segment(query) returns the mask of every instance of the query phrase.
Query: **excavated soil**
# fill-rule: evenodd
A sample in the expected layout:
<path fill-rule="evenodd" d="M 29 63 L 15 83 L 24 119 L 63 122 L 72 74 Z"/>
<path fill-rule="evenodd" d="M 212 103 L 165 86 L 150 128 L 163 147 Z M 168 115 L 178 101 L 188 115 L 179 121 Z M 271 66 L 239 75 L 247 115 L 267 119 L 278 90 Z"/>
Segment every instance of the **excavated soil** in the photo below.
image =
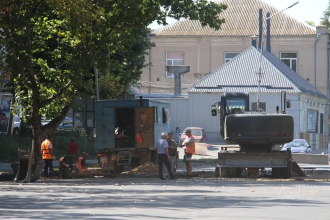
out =
<path fill-rule="evenodd" d="M 155 164 L 151 162 L 147 162 L 147 163 L 141 165 L 135 168 L 131 171 L 126 171 L 127 173 L 132 172 L 130 173 L 141 174 L 151 174 L 156 173 L 157 175 L 159 168 L 158 170 L 158 165 Z M 125 174 L 125 172 L 121 173 L 124 174 Z"/>

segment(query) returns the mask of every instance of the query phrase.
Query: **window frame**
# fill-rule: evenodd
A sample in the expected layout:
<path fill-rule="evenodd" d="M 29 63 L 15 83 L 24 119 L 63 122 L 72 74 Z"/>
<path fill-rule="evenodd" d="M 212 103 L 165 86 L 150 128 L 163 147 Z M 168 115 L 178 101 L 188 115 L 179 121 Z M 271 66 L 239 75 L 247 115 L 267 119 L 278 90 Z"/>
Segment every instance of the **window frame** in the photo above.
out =
<path fill-rule="evenodd" d="M 230 61 L 240 54 L 241 52 L 224 52 L 224 54 L 223 58 L 224 64 Z M 226 54 L 230 54 L 231 53 L 233 54 L 236 53 L 238 54 L 233 57 L 231 58 L 226 58 Z"/>
<path fill-rule="evenodd" d="M 297 73 L 298 71 L 297 72 L 298 68 L 298 52 L 280 52 L 280 60 L 287 65 L 288 64 L 282 61 L 284 60 L 288 60 L 290 64 L 290 66 L 287 66 L 291 69 Z M 282 54 L 294 54 L 297 56 L 294 58 L 282 58 Z M 293 69 L 293 60 L 295 60 L 295 69 Z"/>
<path fill-rule="evenodd" d="M 175 77 L 174 74 L 171 74 L 171 77 L 170 74 L 167 72 L 166 67 L 167 66 L 172 66 L 174 65 L 174 61 L 180 61 L 180 59 L 168 59 L 168 54 L 177 54 L 175 55 L 179 54 L 182 55 L 182 64 L 180 65 L 184 65 L 184 57 L 185 55 L 183 51 L 177 51 L 175 52 L 166 52 L 165 55 L 165 77 L 168 78 L 173 78 Z M 171 65 L 168 65 L 168 61 L 171 61 Z"/>
<path fill-rule="evenodd" d="M 265 102 L 259 102 L 259 108 L 265 111 L 266 113 L 267 109 L 267 103 Z M 252 101 L 251 106 L 252 111 L 258 111 L 257 106 L 257 102 L 253 102 Z M 263 109 L 264 108 L 266 109 Z"/>

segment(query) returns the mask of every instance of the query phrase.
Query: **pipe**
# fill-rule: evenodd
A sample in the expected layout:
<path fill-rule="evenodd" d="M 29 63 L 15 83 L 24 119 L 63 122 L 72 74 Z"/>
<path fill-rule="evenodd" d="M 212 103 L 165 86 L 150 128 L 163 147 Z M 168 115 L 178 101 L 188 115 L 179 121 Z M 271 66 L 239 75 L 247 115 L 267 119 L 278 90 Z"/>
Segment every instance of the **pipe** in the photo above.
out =
<path fill-rule="evenodd" d="M 259 47 L 261 50 L 262 38 L 263 26 L 262 22 L 263 24 L 263 19 L 262 19 L 263 17 L 262 12 L 263 14 L 263 9 L 259 9 Z"/>
<path fill-rule="evenodd" d="M 152 50 L 150 47 L 149 52 L 149 69 L 148 67 L 149 75 L 149 80 L 148 78 L 149 82 L 149 87 L 148 85 L 149 88 L 148 89 L 149 95 L 151 92 L 151 56 Z"/>
<path fill-rule="evenodd" d="M 318 33 L 317 36 L 315 37 L 317 37 L 314 44 L 314 86 L 316 89 L 316 45 L 319 39 L 320 35 Z"/>
<path fill-rule="evenodd" d="M 267 37 L 266 42 L 267 40 L 266 45 L 266 49 L 269 53 L 271 52 L 270 37 L 270 12 L 267 12 L 266 17 L 267 33 Z"/>
<path fill-rule="evenodd" d="M 98 82 L 98 78 L 99 74 L 98 76 L 98 71 L 95 65 L 94 67 L 94 71 L 95 79 L 95 83 L 96 97 L 96 101 L 99 101 L 99 89 Z"/>
<path fill-rule="evenodd" d="M 252 39 L 252 46 L 256 47 L 256 39 Z"/>
<path fill-rule="evenodd" d="M 330 67 L 329 69 L 329 64 L 330 58 L 329 60 L 330 52 L 329 54 L 330 46 L 330 42 L 328 37 L 327 40 L 328 38 L 327 49 L 327 61 L 328 59 L 327 66 L 327 71 L 328 75 L 327 80 L 327 99 L 325 111 L 326 114 L 329 115 L 329 94 L 330 90 L 329 85 L 330 82 L 329 77 L 329 73 Z M 324 132 L 325 134 L 328 134 L 329 130 L 328 132 L 328 126 L 324 126 L 324 128 L 326 128 Z M 324 117 L 324 125 L 327 125 L 328 118 L 326 117 Z M 328 135 L 326 136 L 327 138 L 327 142 L 325 143 L 329 143 L 329 140 Z"/>

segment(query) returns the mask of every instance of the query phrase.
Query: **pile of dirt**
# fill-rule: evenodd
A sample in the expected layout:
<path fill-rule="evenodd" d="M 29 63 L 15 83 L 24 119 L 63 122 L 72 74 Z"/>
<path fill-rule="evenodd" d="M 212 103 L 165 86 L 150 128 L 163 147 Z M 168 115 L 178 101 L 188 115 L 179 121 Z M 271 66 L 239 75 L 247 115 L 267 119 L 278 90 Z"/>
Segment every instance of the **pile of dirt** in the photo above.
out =
<path fill-rule="evenodd" d="M 158 173 L 158 165 L 155 164 L 151 162 L 146 162 L 146 163 L 139 166 L 135 168 L 131 171 L 130 171 L 131 173 L 140 174 L 145 174 Z"/>
<path fill-rule="evenodd" d="M 215 178 L 216 176 L 216 172 L 212 171 L 202 171 L 198 172 L 193 172 L 193 177 L 195 174 L 195 176 L 203 178 Z"/>

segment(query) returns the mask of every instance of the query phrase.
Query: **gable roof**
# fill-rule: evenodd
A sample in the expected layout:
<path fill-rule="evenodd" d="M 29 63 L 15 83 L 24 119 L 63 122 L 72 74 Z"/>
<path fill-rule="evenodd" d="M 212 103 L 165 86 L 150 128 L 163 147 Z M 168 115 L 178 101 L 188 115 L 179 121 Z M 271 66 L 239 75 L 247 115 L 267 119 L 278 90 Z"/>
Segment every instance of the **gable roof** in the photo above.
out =
<path fill-rule="evenodd" d="M 260 87 L 260 92 L 265 93 L 279 93 L 283 91 L 290 93 L 304 93 L 326 99 L 326 96 L 324 95 L 294 71 L 272 54 L 264 50 L 261 57 L 260 49 L 250 46 L 250 47 L 238 55 L 232 60 L 226 63 L 206 76 L 186 90 L 189 93 L 206 92 L 258 92 L 258 84 L 259 76 L 260 60 L 261 58 L 261 69 L 262 75 Z"/>
<path fill-rule="evenodd" d="M 222 25 L 220 30 L 215 30 L 207 26 L 203 27 L 199 21 L 185 19 L 160 29 L 153 31 L 151 35 L 158 36 L 245 36 L 258 35 L 259 31 L 259 9 L 263 8 L 263 19 L 265 19 L 268 11 L 273 15 L 281 11 L 261 0 L 222 0 L 221 3 L 225 4 L 229 7 L 219 15 L 221 18 L 225 18 L 226 22 Z M 271 35 L 282 35 L 286 36 L 291 35 L 315 35 L 316 31 L 312 27 L 297 20 L 283 13 L 280 13 L 271 18 Z M 264 27 L 266 25 L 264 21 Z"/>

